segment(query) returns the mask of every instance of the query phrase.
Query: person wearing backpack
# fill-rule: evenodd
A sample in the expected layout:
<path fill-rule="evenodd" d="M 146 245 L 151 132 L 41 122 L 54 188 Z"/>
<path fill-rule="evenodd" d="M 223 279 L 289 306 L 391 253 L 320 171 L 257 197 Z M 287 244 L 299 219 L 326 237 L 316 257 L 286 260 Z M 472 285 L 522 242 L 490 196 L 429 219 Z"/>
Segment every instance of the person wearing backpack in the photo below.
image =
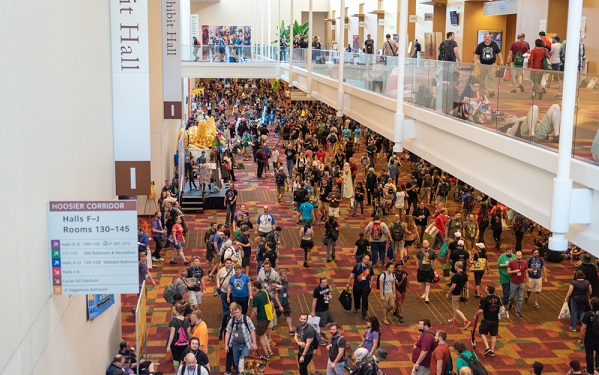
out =
<path fill-rule="evenodd" d="M 440 330 L 436 332 L 435 337 L 436 346 L 431 355 L 430 375 L 450 375 L 453 369 L 453 362 L 451 357 L 450 348 L 446 342 L 447 338 L 447 332 Z"/>
<path fill-rule="evenodd" d="M 586 373 L 591 374 L 597 374 L 599 371 L 599 297 L 592 297 L 590 301 L 590 310 L 586 312 L 582 320 L 582 324 L 580 332 L 580 337 L 578 341 L 581 347 L 584 345 L 587 366 Z"/>
<path fill-rule="evenodd" d="M 385 257 L 385 253 L 388 246 L 388 237 L 389 231 L 388 227 L 385 223 L 381 221 L 381 217 L 377 214 L 371 222 L 366 226 L 365 231 L 365 235 L 369 234 L 370 240 L 370 244 L 372 255 L 372 264 L 376 265 L 380 257 L 380 265 L 384 264 Z"/>
<path fill-rule="evenodd" d="M 406 229 L 406 224 L 401 220 L 401 216 L 398 214 L 395 215 L 395 220 L 389 227 L 392 242 L 393 252 L 393 260 L 403 259 L 404 238 L 404 234 Z"/>
<path fill-rule="evenodd" d="M 314 347 L 314 341 L 318 342 L 316 331 L 314 327 L 308 324 L 308 314 L 301 314 L 299 318 L 300 323 L 296 329 L 296 334 L 293 336 L 295 341 L 298 345 L 298 355 L 299 375 L 308 375 L 308 366 L 312 360 Z"/>
<path fill-rule="evenodd" d="M 327 246 L 326 255 L 326 262 L 328 263 L 335 259 L 336 255 L 336 242 L 338 239 L 340 231 L 339 225 L 333 213 L 329 213 L 329 220 L 325 222 L 325 235 L 323 239 L 324 244 Z"/>
<path fill-rule="evenodd" d="M 529 48 L 528 44 L 524 42 L 524 34 L 520 33 L 517 37 L 517 41 L 513 42 L 510 47 L 507 62 L 508 67 L 511 63 L 510 73 L 511 77 L 512 87 L 511 93 L 516 93 L 518 87 L 522 93 L 525 90 L 522 84 L 523 74 L 524 54 L 529 53 Z"/>
<path fill-rule="evenodd" d="M 383 323 L 389 326 L 388 314 L 395 310 L 395 264 L 392 262 L 388 262 L 386 265 L 386 270 L 379 275 L 377 279 L 377 289 L 379 289 L 384 314 L 384 318 Z"/>
<path fill-rule="evenodd" d="M 227 324 L 225 338 L 225 353 L 232 351 L 233 355 L 234 368 L 237 370 L 239 366 L 240 359 L 249 355 L 251 351 L 257 351 L 256 329 L 251 319 L 242 314 L 242 309 L 237 303 L 232 302 L 230 306 L 230 311 L 231 317 Z"/>
<path fill-rule="evenodd" d="M 189 344 L 190 332 L 191 325 L 188 319 L 184 317 L 185 307 L 184 305 L 176 303 L 171 310 L 173 315 L 169 324 L 170 332 L 166 347 L 167 353 L 172 352 L 173 365 L 175 369 L 178 368 L 179 363 L 182 359 L 183 353 Z"/>
<path fill-rule="evenodd" d="M 346 340 L 339 332 L 341 326 L 335 322 L 330 325 L 330 330 L 332 337 L 330 343 L 327 347 L 329 357 L 327 363 L 327 368 L 326 375 L 345 375 L 346 355 Z"/>
<path fill-rule="evenodd" d="M 440 44 L 438 50 L 439 54 L 438 55 L 438 60 L 442 61 L 461 62 L 461 58 L 459 54 L 458 45 L 455 41 L 455 32 L 447 32 L 446 37 L 447 39 Z"/>
<path fill-rule="evenodd" d="M 474 353 L 468 350 L 463 342 L 459 341 L 454 343 L 454 350 L 458 351 L 458 356 L 456 360 L 456 372 L 459 373 L 462 367 L 469 367 L 473 375 L 486 375 L 489 373 L 487 371 L 478 359 L 478 356 Z"/>

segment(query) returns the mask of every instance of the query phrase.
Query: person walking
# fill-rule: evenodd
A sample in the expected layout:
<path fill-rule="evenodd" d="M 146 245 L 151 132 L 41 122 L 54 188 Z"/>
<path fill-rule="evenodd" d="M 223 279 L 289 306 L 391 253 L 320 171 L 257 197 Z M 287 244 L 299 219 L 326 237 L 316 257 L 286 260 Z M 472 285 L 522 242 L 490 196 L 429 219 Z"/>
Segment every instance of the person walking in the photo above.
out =
<path fill-rule="evenodd" d="M 443 375 L 447 374 L 444 371 L 447 365 L 451 358 L 450 348 L 446 342 L 447 338 L 447 332 L 440 330 L 436 332 L 435 337 L 436 346 L 432 353 L 431 358 L 430 371 L 430 375 Z"/>
<path fill-rule="evenodd" d="M 586 369 L 586 373 L 591 374 L 597 374 L 599 370 L 599 332 L 595 329 L 593 327 L 594 320 L 598 319 L 599 315 L 599 297 L 592 297 L 590 301 L 590 309 L 585 314 L 582 320 L 582 324 L 580 332 L 579 344 L 584 346 L 585 351 L 587 368 Z"/>
<path fill-rule="evenodd" d="M 329 213 L 329 220 L 325 222 L 325 235 L 323 241 L 326 245 L 326 262 L 328 263 L 336 258 L 336 242 L 339 236 L 339 225 L 333 213 Z"/>
<path fill-rule="evenodd" d="M 308 314 L 301 314 L 299 318 L 300 323 L 297 327 L 294 337 L 295 342 L 298 344 L 298 355 L 299 375 L 308 375 L 308 366 L 312 360 L 313 354 L 313 348 L 312 343 L 316 338 L 316 330 L 312 326 L 308 324 Z"/>
<path fill-rule="evenodd" d="M 370 244 L 372 255 L 373 265 L 377 266 L 376 265 L 378 260 L 380 259 L 381 264 L 384 264 L 385 254 L 386 250 L 388 246 L 388 240 L 389 230 L 386 224 L 381 221 L 381 217 L 377 214 L 374 218 L 366 227 L 364 233 L 369 235 L 370 239 Z"/>
<path fill-rule="evenodd" d="M 422 248 L 418 252 L 416 256 L 417 262 L 417 281 L 422 284 L 422 288 L 424 292 L 421 296 L 425 303 L 429 303 L 430 282 L 432 283 L 434 276 L 434 272 L 435 260 L 437 259 L 437 255 L 433 249 L 429 248 L 429 243 L 427 239 L 422 242 Z"/>
<path fill-rule="evenodd" d="M 495 73 L 497 69 L 497 59 L 499 59 L 499 65 L 503 65 L 503 60 L 501 50 L 497 44 L 492 39 L 491 33 L 485 33 L 483 41 L 476 48 L 474 56 L 474 64 L 479 64 L 480 74 L 480 80 L 481 92 L 485 95 L 491 98 L 495 95 Z"/>
<path fill-rule="evenodd" d="M 527 263 L 522 260 L 522 251 L 516 251 L 516 258 L 508 263 L 508 272 L 510 276 L 509 310 L 513 309 L 512 308 L 517 294 L 516 308 L 515 312 L 517 316 L 521 317 L 521 308 L 523 299 L 525 280 L 528 274 L 526 272 L 528 268 Z"/>
<path fill-rule="evenodd" d="M 539 295 L 542 289 L 542 281 L 547 282 L 547 273 L 545 265 L 545 261 L 539 257 L 539 249 L 534 249 L 532 253 L 533 256 L 527 260 L 528 273 L 527 294 L 524 300 L 527 303 L 532 292 L 534 295 L 534 307 L 538 309 L 540 308 L 538 301 Z"/>
<path fill-rule="evenodd" d="M 326 344 L 326 335 L 323 329 L 329 324 L 334 322 L 334 318 L 332 313 L 330 310 L 330 304 L 331 296 L 327 277 L 321 277 L 319 284 L 313 291 L 311 310 L 311 316 L 313 317 L 317 316 L 320 318 L 319 325 L 321 330 L 320 334 L 321 338 L 320 339 L 322 345 Z"/>
<path fill-rule="evenodd" d="M 242 309 L 238 304 L 234 302 L 230 304 L 230 311 L 231 317 L 226 326 L 225 343 L 225 352 L 233 351 L 234 368 L 237 370 L 239 366 L 240 359 L 250 355 L 250 350 L 257 350 L 256 332 L 253 322 L 242 313 Z"/>
<path fill-rule="evenodd" d="M 484 243 L 476 243 L 475 246 L 477 251 L 470 260 L 471 266 L 471 271 L 473 271 L 475 283 L 475 297 L 478 298 L 482 295 L 480 289 L 480 285 L 485 272 L 489 272 L 488 261 L 487 255 Z"/>
<path fill-rule="evenodd" d="M 370 256 L 366 253 L 362 258 L 362 262 L 354 266 L 348 280 L 347 285 L 349 287 L 353 287 L 354 307 L 353 313 L 357 313 L 361 309 L 362 318 L 366 320 L 366 316 L 368 309 L 368 298 L 371 291 L 374 271 L 370 263 Z"/>
<path fill-rule="evenodd" d="M 329 328 L 332 336 L 330 343 L 327 347 L 329 357 L 327 363 L 327 375 L 344 375 L 346 363 L 345 358 L 346 344 L 346 340 L 340 333 L 341 326 L 336 323 L 332 323 Z"/>
<path fill-rule="evenodd" d="M 312 238 L 314 232 L 311 224 L 305 224 L 299 231 L 300 242 L 300 246 L 304 251 L 304 260 L 303 267 L 309 267 L 308 260 L 308 253 L 313 249 L 314 245 Z"/>
<path fill-rule="evenodd" d="M 486 289 L 488 295 L 481 300 L 479 307 L 474 316 L 475 319 L 482 314 L 483 318 L 479 326 L 479 332 L 481 335 L 485 348 L 484 355 L 493 357 L 495 351 L 496 341 L 498 333 L 499 319 L 498 315 L 500 306 L 502 305 L 500 298 L 494 294 L 496 288 L 492 285 L 488 285 Z M 490 336 L 490 343 L 488 338 L 488 336 Z"/>
<path fill-rule="evenodd" d="M 386 265 L 386 270 L 379 275 L 378 279 L 381 301 L 383 308 L 384 317 L 383 322 L 384 324 L 389 325 L 388 314 L 395 310 L 395 264 L 392 262 L 388 262 Z"/>
<path fill-rule="evenodd" d="M 270 343 L 268 339 L 267 333 L 270 322 L 267 311 L 268 306 L 273 306 L 267 291 L 263 289 L 263 283 L 259 280 L 254 280 L 252 283 L 252 290 L 254 293 L 251 305 L 253 308 L 251 314 L 251 318 L 256 321 L 256 335 L 266 356 L 270 358 L 273 354 Z"/>
<path fill-rule="evenodd" d="M 418 329 L 420 333 L 414 345 L 412 352 L 412 360 L 413 366 L 411 374 L 414 375 L 426 375 L 430 374 L 430 370 L 432 355 L 435 345 L 435 333 L 431 327 L 430 319 L 421 319 L 418 324 Z"/>
<path fill-rule="evenodd" d="M 500 281 L 502 287 L 503 299 L 503 304 L 507 304 L 509 299 L 510 291 L 510 276 L 508 273 L 508 266 L 509 262 L 515 259 L 515 256 L 512 251 L 513 251 L 511 246 L 508 246 L 503 254 L 500 255 L 496 263 L 499 271 Z"/>
<path fill-rule="evenodd" d="M 380 346 L 381 328 L 380 322 L 376 316 L 372 316 L 367 319 L 366 328 L 363 341 L 359 347 L 368 350 L 370 355 L 374 354 L 375 350 Z"/>
<path fill-rule="evenodd" d="M 589 304 L 592 292 L 592 287 L 589 281 L 585 279 L 584 271 L 578 270 L 575 273 L 574 279 L 570 284 L 568 291 L 564 300 L 564 302 L 569 303 L 571 320 L 570 318 L 570 331 L 576 332 L 577 321 L 582 321 L 586 308 Z"/>
<path fill-rule="evenodd" d="M 450 288 L 446 294 L 446 298 L 450 298 L 453 311 L 453 317 L 447 321 L 450 324 L 456 324 L 457 322 L 456 317 L 459 317 L 464 323 L 464 329 L 468 328 L 471 323 L 460 310 L 459 307 L 462 297 L 467 291 L 467 287 L 468 277 L 467 273 L 463 272 L 463 263 L 459 261 L 454 264 L 456 272 L 451 279 L 451 284 Z"/>

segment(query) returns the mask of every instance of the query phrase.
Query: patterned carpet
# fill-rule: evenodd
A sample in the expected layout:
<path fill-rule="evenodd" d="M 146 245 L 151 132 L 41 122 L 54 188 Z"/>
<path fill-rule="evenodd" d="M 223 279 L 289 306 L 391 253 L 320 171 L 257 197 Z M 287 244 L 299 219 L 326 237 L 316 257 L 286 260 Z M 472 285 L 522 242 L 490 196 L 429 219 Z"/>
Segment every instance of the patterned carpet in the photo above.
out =
<path fill-rule="evenodd" d="M 274 180 L 270 171 L 266 178 L 256 179 L 254 164 L 247 162 L 245 171 L 237 171 L 237 188 L 240 192 L 240 202 L 249 206 L 253 222 L 261 205 L 268 204 L 283 230 L 280 266 L 289 270 L 293 325 L 297 324 L 300 312 L 309 312 L 312 291 L 321 275 L 329 278 L 334 300 L 332 307 L 336 321 L 343 326 L 342 332 L 355 350 L 360 343 L 366 326 L 357 314 L 343 310 L 337 298 L 346 282 L 353 264 L 353 243 L 370 219 L 368 215 L 353 217 L 347 214 L 349 206 L 348 201 L 342 202 L 341 233 L 338 243 L 337 259 L 331 263 L 324 263 L 325 250 L 321 240 L 324 230 L 322 223 L 315 228 L 315 248 L 311 254 L 310 268 L 303 268 L 303 250 L 299 249 L 298 229 L 289 204 L 276 204 Z M 495 358 L 482 358 L 483 347 L 479 334 L 477 352 L 491 374 L 529 374 L 532 363 L 537 360 L 545 364 L 544 374 L 564 374 L 568 368 L 567 363 L 572 359 L 584 360 L 584 352 L 576 345 L 577 333 L 568 332 L 568 322 L 556 319 L 573 272 L 570 261 L 548 265 L 549 282 L 545 283 L 540 299 L 541 309 L 534 309 L 532 302 L 523 304 L 523 318 L 518 318 L 514 313 L 510 320 L 501 323 Z M 407 264 L 411 285 L 403 307 L 404 323 L 400 325 L 396 317 L 391 318 L 391 325 L 382 327 L 382 346 L 390 352 L 387 360 L 380 365 L 385 374 L 411 374 L 411 351 L 417 336 L 418 319 L 429 318 L 434 328 L 447 330 L 450 345 L 459 340 L 469 343 L 470 331 L 446 323 L 451 313 L 451 303 L 443 297 L 448 287 L 442 281 L 431 288 L 431 304 L 425 304 L 419 297 L 420 287 L 415 280 L 415 262 L 411 259 Z M 151 270 L 159 286 L 148 288 L 148 358 L 161 363 L 159 370 L 172 374 L 172 363 L 165 350 L 170 314 L 170 308 L 161 296 L 164 289 L 183 267 L 158 264 Z M 207 280 L 208 291 L 201 306 L 202 313 L 210 331 L 210 347 L 208 353 L 213 374 L 223 374 L 225 357 L 223 346 L 218 340 L 221 312 L 220 300 L 212 294 L 215 285 Z M 296 360 L 297 347 L 288 335 L 287 328 L 280 323 L 272 335 L 277 344 L 265 374 L 298 374 Z M 210 221 L 224 222 L 225 212 L 210 210 L 200 214 L 190 213 L 185 217 L 189 227 L 188 243 L 185 248 L 186 256 L 199 255 L 204 259 L 203 235 Z M 123 296 L 122 313 L 124 337 L 133 340 L 135 327 L 130 309 L 134 306 L 135 296 Z M 495 262 L 501 251 L 489 248 L 491 274 L 484 277 L 483 283 L 493 283 L 501 291 Z M 324 373 L 328 356 L 322 345 L 316 352 L 309 370 Z M 382 322 L 382 311 L 378 292 L 372 292 L 369 315 L 377 315 Z M 462 309 L 468 317 L 472 316 L 478 304 L 471 298 Z M 525 258 L 530 256 L 533 244 L 529 234 L 524 240 Z M 514 237 L 504 232 L 503 247 L 514 242 Z M 255 277 L 255 268 L 253 260 L 249 277 Z M 406 180 L 408 167 L 403 169 L 402 180 Z M 487 231 L 487 243 L 492 243 L 491 234 Z M 450 209 L 456 209 L 454 201 L 449 204 Z M 163 258 L 171 257 L 171 248 Z M 386 217 L 384 221 L 389 222 L 392 218 Z M 291 199 L 289 192 L 285 199 Z"/>

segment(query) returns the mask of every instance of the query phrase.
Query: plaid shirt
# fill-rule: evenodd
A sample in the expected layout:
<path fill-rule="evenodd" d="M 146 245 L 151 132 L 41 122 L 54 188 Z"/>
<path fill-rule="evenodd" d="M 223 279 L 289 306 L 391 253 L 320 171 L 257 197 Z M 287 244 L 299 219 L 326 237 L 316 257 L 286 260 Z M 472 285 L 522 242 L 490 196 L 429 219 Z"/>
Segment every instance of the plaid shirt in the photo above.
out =
<path fill-rule="evenodd" d="M 252 342 L 251 332 L 255 330 L 253 323 L 250 318 L 242 315 L 241 321 L 238 321 L 232 316 L 227 325 L 226 331 L 231 335 L 227 344 L 230 347 L 232 347 L 232 338 L 234 326 L 234 323 L 240 325 L 243 333 L 246 346 L 251 350 Z M 243 322 L 246 321 L 247 325 Z"/>

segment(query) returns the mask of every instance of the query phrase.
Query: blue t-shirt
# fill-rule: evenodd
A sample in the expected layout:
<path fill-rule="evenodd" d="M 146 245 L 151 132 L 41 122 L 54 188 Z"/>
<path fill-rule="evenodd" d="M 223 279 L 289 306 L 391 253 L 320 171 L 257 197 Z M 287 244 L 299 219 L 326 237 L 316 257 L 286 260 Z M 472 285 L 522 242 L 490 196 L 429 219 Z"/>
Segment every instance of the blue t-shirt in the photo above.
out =
<path fill-rule="evenodd" d="M 342 134 L 345 139 L 349 139 L 349 138 L 351 134 L 351 130 L 348 128 L 342 130 Z"/>
<path fill-rule="evenodd" d="M 545 263 L 543 259 L 539 257 L 540 258 L 536 258 L 532 257 L 534 258 L 530 258 L 527 260 L 528 268 L 528 274 L 529 278 L 536 279 L 537 279 L 541 278 L 542 274 L 542 269 L 545 265 Z"/>
<path fill-rule="evenodd" d="M 354 131 L 354 134 L 355 138 L 360 139 L 362 131 L 360 128 L 356 128 Z"/>
<path fill-rule="evenodd" d="M 149 250 L 149 245 L 148 247 L 149 241 L 149 239 L 146 233 L 144 232 L 140 233 L 142 234 L 138 234 L 138 243 L 142 245 L 138 245 L 138 251 L 145 251 Z M 146 246 L 141 246 L 144 245 Z"/>
<path fill-rule="evenodd" d="M 238 298 L 249 297 L 249 290 L 248 283 L 250 282 L 250 278 L 246 274 L 242 273 L 240 276 L 232 275 L 229 280 L 229 283 L 232 287 L 232 296 Z"/>
<path fill-rule="evenodd" d="M 309 202 L 305 202 L 301 204 L 300 209 L 300 210 L 302 214 L 302 220 L 312 220 L 312 213 L 314 208 L 312 204 Z"/>

